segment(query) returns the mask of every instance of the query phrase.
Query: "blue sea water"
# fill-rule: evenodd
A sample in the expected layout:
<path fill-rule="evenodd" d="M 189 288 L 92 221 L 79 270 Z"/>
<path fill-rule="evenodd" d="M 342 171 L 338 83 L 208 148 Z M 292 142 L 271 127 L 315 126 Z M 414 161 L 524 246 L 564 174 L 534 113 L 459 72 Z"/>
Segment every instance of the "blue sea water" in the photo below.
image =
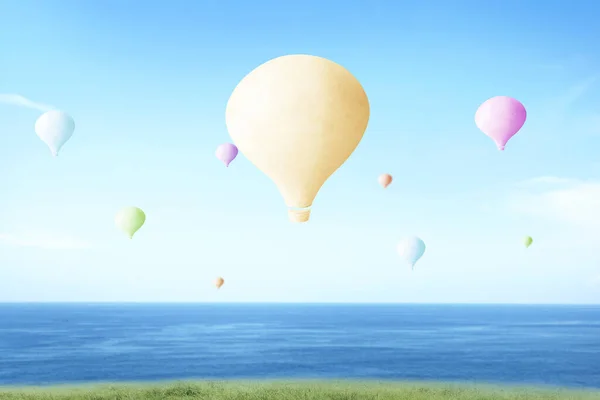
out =
<path fill-rule="evenodd" d="M 600 306 L 432 305 L 326 305 L 290 304 L 0 304 L 0 384 L 45 384 L 71 382 L 174 379 L 185 378 L 347 378 L 433 380 L 528 384 L 546 384 L 577 387 L 600 387 Z"/>

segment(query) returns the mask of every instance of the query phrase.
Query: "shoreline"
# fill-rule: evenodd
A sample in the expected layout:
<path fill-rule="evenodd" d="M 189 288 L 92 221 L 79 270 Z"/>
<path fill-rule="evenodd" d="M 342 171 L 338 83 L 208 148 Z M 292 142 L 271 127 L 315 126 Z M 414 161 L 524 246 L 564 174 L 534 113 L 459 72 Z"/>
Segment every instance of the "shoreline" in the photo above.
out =
<path fill-rule="evenodd" d="M 10 386 L 0 385 L 0 399 L 27 399 L 31 400 L 44 399 L 113 399 L 117 398 L 138 399 L 209 399 L 214 400 L 237 399 L 277 400 L 284 399 L 317 399 L 390 400 L 394 399 L 417 400 L 440 400 L 515 399 L 542 400 L 546 399 L 561 400 L 585 400 L 600 399 L 600 388 L 593 389 L 492 384 L 476 384 L 424 381 L 340 380 L 289 379 L 285 380 L 253 380 L 180 380 L 141 382 L 113 382 L 66 384 L 56 384 L 45 386 Z"/>

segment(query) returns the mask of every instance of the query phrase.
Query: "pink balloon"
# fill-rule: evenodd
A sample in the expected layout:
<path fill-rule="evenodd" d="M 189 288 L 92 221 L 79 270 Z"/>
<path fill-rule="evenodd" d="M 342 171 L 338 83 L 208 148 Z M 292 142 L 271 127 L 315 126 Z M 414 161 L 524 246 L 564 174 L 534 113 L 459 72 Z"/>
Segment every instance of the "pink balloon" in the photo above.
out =
<path fill-rule="evenodd" d="M 513 98 L 505 96 L 497 96 L 489 99 L 482 104 L 478 109 L 475 115 L 475 122 L 478 128 L 495 142 L 499 150 L 504 150 L 505 146 L 509 139 L 517 133 L 525 123 L 527 115 L 525 107 L 517 100 Z"/>
<path fill-rule="evenodd" d="M 218 159 L 224 163 L 226 167 L 235 159 L 238 153 L 238 148 L 234 145 L 229 143 L 225 143 L 218 146 L 215 154 Z"/>

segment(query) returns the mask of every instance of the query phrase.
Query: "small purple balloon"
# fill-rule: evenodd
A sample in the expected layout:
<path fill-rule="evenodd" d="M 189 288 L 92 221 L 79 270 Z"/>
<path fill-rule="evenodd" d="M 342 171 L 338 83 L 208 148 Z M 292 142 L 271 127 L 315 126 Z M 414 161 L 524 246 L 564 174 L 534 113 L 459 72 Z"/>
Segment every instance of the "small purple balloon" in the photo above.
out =
<path fill-rule="evenodd" d="M 238 153 L 238 148 L 234 145 L 230 143 L 226 143 L 218 146 L 215 155 L 220 160 L 224 163 L 227 168 L 231 162 L 235 159 Z"/>
<path fill-rule="evenodd" d="M 517 133 L 525 123 L 527 115 L 525 107 L 517 100 L 513 98 L 505 96 L 496 96 L 485 101 L 478 109 L 475 115 L 475 122 L 478 128 L 495 142 L 499 150 L 504 150 L 505 146 L 509 139 Z"/>

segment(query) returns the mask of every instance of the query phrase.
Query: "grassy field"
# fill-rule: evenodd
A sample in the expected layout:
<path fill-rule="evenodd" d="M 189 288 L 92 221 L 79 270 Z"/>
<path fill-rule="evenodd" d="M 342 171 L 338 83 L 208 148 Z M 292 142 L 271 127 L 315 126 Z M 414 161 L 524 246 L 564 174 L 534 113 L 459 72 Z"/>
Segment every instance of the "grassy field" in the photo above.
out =
<path fill-rule="evenodd" d="M 552 399 L 559 400 L 585 400 L 600 399 L 600 391 L 579 391 L 515 388 L 492 386 L 471 387 L 448 384 L 400 383 L 337 381 L 323 382 L 310 381 L 284 382 L 245 382 L 241 381 L 221 382 L 198 381 L 194 382 L 178 382 L 139 384 L 109 384 L 94 386 L 75 386 L 36 388 L 0 388 L 0 399 L 22 399 L 39 400 L 43 399 L 120 400 L 152 399 L 159 400 L 167 399 L 248 400 L 307 400 L 311 399 L 322 400 L 482 400 L 509 399 L 532 400 Z"/>

